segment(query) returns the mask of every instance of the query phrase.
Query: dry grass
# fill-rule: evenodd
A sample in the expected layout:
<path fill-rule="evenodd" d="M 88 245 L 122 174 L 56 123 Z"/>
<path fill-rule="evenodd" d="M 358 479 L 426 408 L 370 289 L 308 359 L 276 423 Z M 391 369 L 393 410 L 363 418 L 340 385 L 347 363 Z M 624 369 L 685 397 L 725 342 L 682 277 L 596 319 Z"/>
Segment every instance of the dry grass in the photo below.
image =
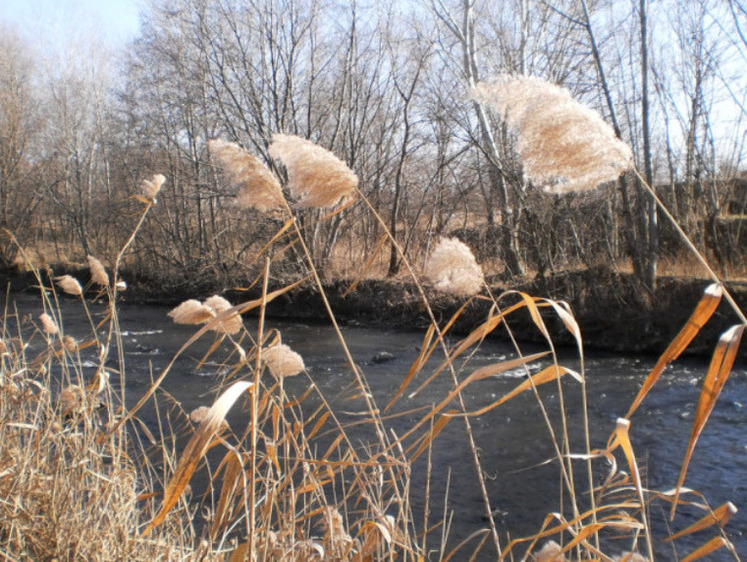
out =
<path fill-rule="evenodd" d="M 7 559 L 63 560 L 152 559 L 185 558 L 192 550 L 189 530 L 171 521 L 158 535 L 147 541 L 138 537 L 136 530 L 149 511 L 147 503 L 137 497 L 153 488 L 153 484 L 132 458 L 133 449 L 124 430 L 106 436 L 105 426 L 115 415 L 116 407 L 108 385 L 100 389 L 88 387 L 83 380 L 77 354 L 55 334 L 43 333 L 7 314 L 1 331 L 4 350 L 1 360 L 0 393 L 0 543 L 0 556 Z"/>
<path fill-rule="evenodd" d="M 651 372 L 627 417 L 619 420 L 606 443 L 590 443 L 582 335 L 568 305 L 514 291 L 474 296 L 482 287 L 482 273 L 472 253 L 460 241 L 445 241 L 436 247 L 424 272 L 432 283 L 467 300 L 481 298 L 490 304 L 490 314 L 465 337 L 451 344 L 446 338 L 465 307 L 444 322 L 435 320 L 422 281 L 401 247 L 394 243 L 431 319 L 418 356 L 382 409 L 339 330 L 290 204 L 282 200 L 286 221 L 277 236 L 288 236 L 302 251 L 310 278 L 315 280 L 349 364 L 344 406 L 330 400 L 304 369 L 303 358 L 281 343 L 282 335 L 265 327 L 265 317 L 273 302 L 304 280 L 268 292 L 274 256 L 267 249 L 261 298 L 233 305 L 220 296 L 185 302 L 169 314 L 175 322 L 195 324 L 194 332 L 133 406 L 125 409 L 125 357 L 111 352 L 123 349 L 117 309 L 120 263 L 153 205 L 164 176 L 144 182 L 141 219 L 113 264 L 113 283 L 103 283 L 99 264 L 91 261 L 92 273 L 109 300 L 108 316 L 96 325 L 91 318 L 80 282 L 69 275 L 57 282 L 63 291 L 74 294 L 92 328 L 87 341 L 70 342 L 49 277 L 37 272 L 44 312 L 40 327 L 6 314 L 0 339 L 0 553 L 10 559 L 76 559 L 383 560 L 464 559 L 474 553 L 495 558 L 549 560 L 614 559 L 604 552 L 624 552 L 622 560 L 654 558 L 649 514 L 653 502 L 668 502 L 674 510 L 690 493 L 683 486 L 693 448 L 730 373 L 745 326 L 734 326 L 720 341 L 706 376 L 677 488 L 668 494 L 646 488 L 630 437 L 631 418 L 668 363 L 675 361 L 710 317 L 725 291 L 709 289 L 692 317 Z M 552 463 L 558 474 L 558 508 L 549 513 L 535 535 L 507 540 L 494 516 L 495 510 L 485 484 L 486 472 L 470 422 L 518 398 L 531 400 L 538 421 L 550 435 Z M 448 515 L 434 522 L 427 506 L 421 519 L 414 518 L 412 472 L 415 461 L 426 458 L 426 503 L 432 477 L 443 468 L 431 465 L 431 452 L 446 425 L 462 424 L 487 526 L 456 546 L 449 542 Z M 299 207 L 333 205 L 356 195 L 357 177 L 330 153 L 296 137 L 279 136 L 269 151 L 287 166 L 289 189 Z M 200 338 L 213 338 L 199 365 L 217 365 L 215 400 L 189 414 L 177 411 L 178 425 L 157 408 L 158 431 L 154 433 L 138 417 L 179 360 Z M 469 361 L 482 342 L 497 330 L 507 330 L 517 314 L 527 314 L 546 341 L 546 350 L 526 356 L 517 343 L 514 356 L 475 369 Z M 696 530 L 712 533 L 699 552 L 733 548 L 722 528 L 734 512 L 729 504 L 712 510 L 703 497 L 689 503 L 704 510 L 703 519 L 669 537 L 674 541 Z M 488 379 L 519 369 L 525 374 L 513 389 L 476 410 L 464 398 L 465 388 L 481 391 Z M 576 339 L 578 371 L 559 361 L 546 319 L 551 315 Z M 448 376 L 452 387 L 420 410 L 408 410 L 405 397 L 427 392 L 436 376 Z M 206 494 L 190 498 L 190 484 L 198 472 L 209 475 Z M 95 372 L 87 377 L 80 351 L 95 348 Z M 303 390 L 291 396 L 285 390 L 285 376 L 307 381 Z M 570 392 L 581 398 L 581 417 L 566 406 Z M 240 315 L 254 310 L 260 315 L 256 329 L 243 322 Z M 576 178 L 564 172 L 565 180 L 585 185 L 591 177 L 586 171 Z M 204 513 L 205 527 L 195 528 L 194 512 Z M 554 386 L 555 401 L 537 389 Z M 394 418 L 408 426 L 395 432 L 391 423 Z M 352 426 L 365 430 L 352 439 Z M 185 446 L 175 446 L 181 436 L 189 439 Z"/>

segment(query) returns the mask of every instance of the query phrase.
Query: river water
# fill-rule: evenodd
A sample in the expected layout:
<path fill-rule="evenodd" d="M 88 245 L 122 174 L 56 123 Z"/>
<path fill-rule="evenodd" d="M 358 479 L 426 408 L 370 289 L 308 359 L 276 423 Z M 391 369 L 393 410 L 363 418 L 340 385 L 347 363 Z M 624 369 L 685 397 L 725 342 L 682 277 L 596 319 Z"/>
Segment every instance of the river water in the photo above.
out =
<path fill-rule="evenodd" d="M 488 476 L 488 494 L 505 544 L 506 533 L 516 538 L 538 531 L 546 514 L 558 510 L 558 463 L 545 461 L 554 458 L 552 443 L 534 397 L 528 392 L 472 421 L 483 467 Z M 701 383 L 708 361 L 684 359 L 669 367 L 632 419 L 631 437 L 647 486 L 665 491 L 675 486 L 691 429 Z M 696 447 L 685 485 L 703 493 L 713 508 L 731 500 L 738 508 L 747 509 L 747 365 L 737 363 Z M 432 454 L 431 521 L 441 519 L 448 484 L 447 516 L 451 516 L 450 547 L 486 525 L 484 510 L 462 420 L 453 420 L 436 440 Z M 171 324 L 164 307 L 123 304 L 120 308 L 121 331 L 125 348 L 128 402 L 136 400 L 196 328 Z M 592 447 L 604 447 L 618 417 L 624 415 L 656 358 L 598 354 L 586 354 L 586 370 Z M 381 409 L 393 396 L 417 355 L 424 334 L 394 330 L 382 331 L 359 326 L 344 328 L 344 335 L 356 363 L 360 366 Z M 269 327 L 278 328 L 285 342 L 303 356 L 310 376 L 335 407 L 344 408 L 345 392 L 353 380 L 336 336 L 330 326 L 268 321 Z M 212 340 L 209 336 L 188 352 L 164 381 L 163 388 L 174 396 L 186 411 L 211 402 L 216 385 L 215 367 L 195 365 Z M 654 502 L 650 514 L 655 534 L 657 559 L 666 560 L 684 556 L 714 535 L 713 529 L 677 541 L 677 554 L 659 539 L 666 536 L 668 504 Z M 514 371 L 476 382 L 464 391 L 468 409 L 476 409 L 496 400 L 521 383 L 524 371 Z M 516 356 L 507 342 L 488 340 L 460 372 L 461 377 L 479 367 Z M 399 411 L 440 401 L 452 387 L 449 377 L 442 373 L 421 395 L 398 402 Z M 80 338 L 90 332 L 79 302 L 65 298 L 61 308 L 66 333 Z M 570 426 L 580 425 L 582 408 L 578 383 L 566 376 L 564 395 Z M 725 529 L 740 554 L 747 553 L 747 516 L 740 510 Z M 423 509 L 425 458 L 413 465 L 413 506 L 416 514 Z M 20 314 L 38 315 L 42 309 L 37 295 L 19 293 L 12 295 Z M 556 383 L 543 386 L 542 395 L 552 418 L 558 402 Z M 299 396 L 309 384 L 302 376 L 286 380 L 286 392 Z M 672 528 L 681 529 L 701 517 L 697 512 L 681 510 Z M 577 370 L 580 366 L 572 350 L 560 350 L 561 364 Z M 407 417 L 392 421 L 391 428 L 400 435 L 415 418 Z M 94 319 L 105 315 L 104 304 L 91 304 Z M 730 560 L 734 558 L 722 549 L 708 560 Z M 583 440 L 571 437 L 574 452 L 583 452 Z M 524 354 L 543 350 L 537 347 L 525 346 Z M 390 354 L 385 362 L 374 359 L 382 352 Z M 468 549 L 454 559 L 467 559 Z"/>

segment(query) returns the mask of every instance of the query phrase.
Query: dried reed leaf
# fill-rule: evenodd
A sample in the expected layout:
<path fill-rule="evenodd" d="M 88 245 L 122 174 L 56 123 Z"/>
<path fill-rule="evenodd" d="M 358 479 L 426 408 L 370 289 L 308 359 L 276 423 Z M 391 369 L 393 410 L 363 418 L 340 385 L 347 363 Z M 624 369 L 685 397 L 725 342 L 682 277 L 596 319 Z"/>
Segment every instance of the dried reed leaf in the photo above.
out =
<path fill-rule="evenodd" d="M 318 432 L 327 420 L 331 414 L 329 411 L 326 411 L 317 421 L 315 425 L 309 433 L 306 439 L 312 439 Z"/>
<path fill-rule="evenodd" d="M 268 150 L 271 156 L 280 160 L 285 167 L 288 175 L 288 188 L 295 199 L 299 208 L 317 207 L 321 208 L 335 205 L 342 201 L 354 197 L 358 184 L 358 177 L 345 163 L 329 151 L 305 139 L 294 135 L 276 134 Z"/>
<path fill-rule="evenodd" d="M 539 532 L 531 536 L 513 539 L 508 544 L 502 554 L 502 560 L 510 555 L 513 548 L 522 543 L 530 542 L 525 559 L 539 540 L 566 532 L 574 533 L 579 524 L 595 515 L 599 516 L 604 512 L 614 512 L 611 516 L 602 518 L 601 528 L 623 528 L 629 530 L 638 530 L 642 528 L 642 524 L 622 511 L 630 507 L 625 504 L 616 503 L 599 506 L 578 515 L 568 522 L 562 514 L 555 512 L 551 513 L 546 516 Z M 559 521 L 558 525 L 547 528 L 553 520 Z M 587 543 L 586 547 L 591 548 Z"/>
<path fill-rule="evenodd" d="M 684 529 L 664 539 L 664 542 L 668 542 L 689 534 L 700 531 L 714 525 L 718 525 L 722 529 L 728 522 L 738 511 L 735 505 L 731 502 L 727 502 L 711 512 L 696 522 Z"/>
<path fill-rule="evenodd" d="M 219 161 L 224 172 L 232 184 L 238 189 L 237 196 L 237 204 L 242 208 L 253 208 L 261 212 L 269 212 L 279 210 L 284 207 L 284 199 L 281 186 L 276 176 L 260 159 L 249 153 L 237 144 L 217 139 L 207 142 L 211 155 Z"/>
<path fill-rule="evenodd" d="M 82 287 L 77 279 L 69 275 L 65 275 L 56 278 L 57 285 L 66 293 L 76 296 L 81 296 L 83 292 Z"/>
<path fill-rule="evenodd" d="M 517 132 L 519 137 L 516 149 L 523 163 L 525 176 L 548 192 L 561 193 L 593 189 L 601 183 L 613 181 L 633 165 L 632 150 L 617 138 L 613 130 L 598 113 L 575 101 L 568 90 L 536 77 L 503 75 L 479 84 L 471 92 L 473 99 L 485 104 L 501 114 L 508 126 Z"/>
<path fill-rule="evenodd" d="M 459 416 L 476 417 L 481 415 L 497 407 L 514 398 L 521 393 L 531 389 L 532 388 L 558 379 L 566 374 L 573 373 L 573 371 L 561 366 L 553 364 L 536 373 L 525 380 L 510 392 L 491 404 L 480 409 L 466 414 L 459 414 Z M 580 378 L 576 373 L 575 378 Z"/>
<path fill-rule="evenodd" d="M 185 448 L 180 458 L 175 471 L 164 492 L 163 505 L 158 513 L 141 534 L 142 537 L 148 535 L 152 529 L 162 523 L 168 513 L 176 504 L 187 485 L 199 462 L 210 447 L 212 440 L 219 431 L 227 413 L 239 397 L 245 392 L 254 386 L 252 382 L 240 381 L 234 383 L 222 393 L 213 405 L 208 415 L 201 423 Z"/>
<path fill-rule="evenodd" d="M 704 379 L 699 401 L 696 410 L 692 429 L 677 485 L 677 490 L 683 485 L 691 457 L 700 435 L 731 372 L 746 325 L 734 325 L 722 335 L 718 343 L 708 370 Z M 671 517 L 673 518 L 676 510 L 678 494 L 676 497 L 671 509 Z"/>
<path fill-rule="evenodd" d="M 411 463 L 414 463 L 417 458 L 427 450 L 430 445 L 452 419 L 451 414 L 459 413 L 455 410 L 451 410 L 446 412 L 433 423 L 428 433 L 411 445 L 405 450 Z M 416 445 L 418 449 L 414 449 Z"/>
<path fill-rule="evenodd" d="M 250 558 L 250 542 L 247 541 L 237 546 L 231 553 L 229 557 L 228 562 L 244 562 Z"/>
<path fill-rule="evenodd" d="M 683 559 L 682 562 L 692 562 L 708 555 L 723 547 L 727 547 L 729 544 L 722 536 L 718 536 L 713 538 Z"/>
<path fill-rule="evenodd" d="M 438 290 L 462 298 L 471 297 L 480 291 L 484 283 L 484 276 L 481 268 L 477 263 L 473 253 L 467 245 L 455 238 L 442 237 L 429 256 L 423 272 L 426 279 Z"/>
<path fill-rule="evenodd" d="M 87 259 L 91 275 L 91 281 L 96 284 L 102 287 L 108 287 L 110 282 L 109 277 L 103 265 L 99 260 L 88 254 Z"/>
<path fill-rule="evenodd" d="M 614 450 L 618 446 L 622 447 L 633 481 L 634 486 L 639 493 L 639 497 L 643 496 L 641 478 L 636 459 L 629 436 L 630 421 L 623 418 L 618 418 L 615 430 L 613 434 L 610 450 Z"/>
<path fill-rule="evenodd" d="M 507 316 L 517 310 L 527 305 L 522 301 L 497 314 L 494 314 L 494 308 L 490 313 L 488 320 L 476 328 L 465 338 L 456 345 L 449 353 L 448 357 L 424 382 L 420 384 L 416 390 L 409 395 L 409 399 L 415 396 L 430 384 L 435 377 L 449 367 L 460 355 L 477 342 L 481 341 L 496 329 Z M 465 303 L 452 318 L 448 327 L 456 320 L 456 318 L 466 307 L 468 303 Z M 440 341 L 435 341 L 424 360 L 427 361 Z M 445 329 L 442 334 L 446 333 Z"/>
<path fill-rule="evenodd" d="M 430 344 L 435 333 L 435 326 L 431 324 L 426 332 L 422 346 L 418 355 L 396 393 L 386 406 L 383 412 L 387 412 L 403 393 L 414 377 L 423 367 L 426 363 L 430 355 L 436 347 L 430 349 Z"/>
<path fill-rule="evenodd" d="M 711 284 L 706 289 L 701 299 L 685 325 L 659 358 L 655 366 L 649 374 L 625 417 L 629 419 L 658 380 L 668 364 L 676 360 L 708 321 L 717 308 L 721 300 L 723 293 L 721 286 L 716 284 Z"/>
<path fill-rule="evenodd" d="M 241 455 L 234 449 L 229 449 L 221 463 L 224 468 L 222 485 L 218 503 L 216 507 L 211 527 L 211 537 L 214 541 L 231 521 L 233 517 L 233 511 L 232 507 L 235 499 L 240 492 L 246 489 L 246 475 L 244 471 L 244 460 Z"/>
<path fill-rule="evenodd" d="M 437 405 L 432 408 L 427 415 L 422 418 L 409 430 L 405 433 L 402 439 L 412 434 L 413 432 L 439 413 L 444 408 L 467 386 L 472 383 L 488 376 L 514 369 L 547 356 L 549 352 L 538 353 L 501 362 L 479 369 L 463 380 Z"/>

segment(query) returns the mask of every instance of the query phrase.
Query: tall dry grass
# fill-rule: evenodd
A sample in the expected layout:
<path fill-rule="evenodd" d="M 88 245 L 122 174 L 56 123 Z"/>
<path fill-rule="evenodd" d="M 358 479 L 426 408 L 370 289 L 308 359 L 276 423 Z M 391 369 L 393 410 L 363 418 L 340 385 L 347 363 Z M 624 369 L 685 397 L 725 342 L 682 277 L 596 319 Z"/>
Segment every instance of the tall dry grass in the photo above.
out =
<path fill-rule="evenodd" d="M 723 335 L 706 376 L 679 479 L 670 492 L 648 489 L 629 433 L 636 410 L 655 386 L 666 365 L 678 359 L 727 293 L 719 283 L 708 289 L 691 318 L 654 367 L 627 414 L 617 422 L 605 444 L 590 441 L 582 334 L 567 304 L 514 291 L 493 295 L 470 248 L 455 239 L 440 242 L 420 272 L 394 243 L 431 319 L 418 356 L 384 404 L 379 404 L 338 327 L 295 215 L 299 207 L 331 207 L 327 218 L 358 196 L 376 218 L 376 210 L 357 190 L 357 176 L 329 152 L 295 136 L 278 135 L 269 147 L 283 178 L 235 144 L 212 140 L 211 153 L 238 191 L 239 204 L 271 212 L 284 219 L 275 238 L 304 256 L 307 278 L 269 290 L 276 256 L 270 243 L 253 259 L 264 260 L 261 297 L 234 305 L 221 296 L 187 300 L 168 314 L 175 323 L 194 325 L 193 333 L 132 406 L 126 407 L 127 377 L 116 302 L 123 284 L 118 267 L 154 204 L 164 177 L 158 175 L 143 183 L 141 220 L 107 272 L 97 258 L 89 258 L 97 298 L 105 296 L 110 304 L 105 320 L 95 322 L 86 305 L 91 290 L 69 276 L 56 279 L 56 286 L 78 302 L 92 329 L 88 339 L 75 342 L 66 332 L 52 275 L 37 271 L 44 314 L 26 324 L 7 307 L 0 343 L 0 554 L 8 558 L 72 559 L 403 560 L 486 558 L 552 560 L 644 560 L 655 556 L 649 511 L 654 503 L 695 506 L 705 512 L 698 522 L 670 534 L 671 542 L 696 531 L 710 530 L 712 538 L 684 559 L 694 560 L 720 548 L 735 551 L 723 529 L 736 508 L 729 503 L 715 509 L 684 485 L 693 448 L 728 377 L 744 330 L 744 321 Z M 549 166 L 528 162 L 528 171 L 556 191 L 586 188 L 611 177 L 629 164 L 629 153 L 603 131 L 598 117 L 568 100 L 567 94 L 532 80 L 532 99 L 520 101 L 516 88 L 482 86 L 479 97 L 506 109 L 520 137 L 521 155 L 539 161 L 548 150 Z M 547 514 L 535 535 L 508 538 L 496 517 L 472 420 L 519 398 L 536 409 L 536 418 L 550 436 L 552 463 L 558 474 L 557 509 Z M 304 358 L 282 342 L 282 334 L 266 326 L 274 301 L 303 283 L 315 284 L 348 362 L 349 379 L 344 406 L 330 399 L 305 369 Z M 435 517 L 429 487 L 444 469 L 430 462 L 441 431 L 459 423 L 467 441 L 486 526 L 456 545 L 450 540 L 448 511 Z M 181 357 L 203 338 L 211 344 L 199 365 L 217 364 L 215 398 L 201 409 L 177 413 L 178 425 L 156 408 L 157 433 L 139 419 Z M 525 373 L 512 390 L 479 408 L 472 407 L 463 392 L 518 368 Z M 514 340 L 515 356 L 474 369 L 469 361 L 482 342 L 500 329 Z M 546 340 L 546 350 L 527 355 L 513 338 L 510 326 L 519 314 L 529 318 Z M 477 299 L 489 304 L 489 315 L 460 340 L 450 333 L 468 305 Z M 550 317 L 575 337 L 577 369 L 569 368 L 556 353 Z M 430 305 L 431 289 L 447 292 L 464 303 L 450 319 L 438 320 Z M 573 127 L 573 150 L 582 150 L 584 127 L 595 132 L 593 154 L 581 163 L 567 159 L 564 127 Z M 425 459 L 425 509 L 417 515 L 413 506 L 412 471 L 418 459 Z M 83 367 L 81 350 L 92 349 L 98 359 L 93 374 Z M 409 409 L 409 397 L 430 392 L 430 407 Z M 445 376 L 452 386 L 444 396 L 434 395 L 431 381 Z M 207 490 L 196 498 L 191 491 L 197 473 L 207 475 Z M 284 380 L 291 376 L 305 380 L 304 391 L 289 394 Z M 582 416 L 574 415 L 568 406 L 570 394 L 581 397 Z M 558 400 L 548 401 L 544 385 L 552 385 Z M 241 320 L 248 312 L 258 316 L 256 325 Z M 197 511 L 203 515 L 204 526 L 193 522 Z"/>

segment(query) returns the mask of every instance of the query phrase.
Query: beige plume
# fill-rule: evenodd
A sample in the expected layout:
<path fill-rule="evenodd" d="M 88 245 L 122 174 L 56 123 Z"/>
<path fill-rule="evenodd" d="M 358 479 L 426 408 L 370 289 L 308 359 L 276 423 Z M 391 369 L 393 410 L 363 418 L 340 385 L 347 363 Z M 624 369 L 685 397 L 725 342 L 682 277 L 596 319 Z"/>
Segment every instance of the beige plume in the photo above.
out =
<path fill-rule="evenodd" d="M 77 279 L 69 275 L 64 275 L 56 278 L 57 285 L 66 293 L 73 295 L 78 296 L 82 295 L 82 287 Z"/>
<path fill-rule="evenodd" d="M 603 183 L 616 180 L 624 171 L 632 167 L 632 153 L 629 147 L 617 138 L 613 130 L 598 113 L 575 101 L 569 91 L 536 77 L 501 75 L 489 81 L 480 83 L 472 91 L 472 97 L 501 114 L 508 126 L 518 133 L 517 151 L 523 163 L 526 177 L 546 191 L 554 193 L 574 192 L 592 189 Z"/>
<path fill-rule="evenodd" d="M 146 179 L 142 180 L 140 188 L 141 194 L 151 201 L 155 202 L 156 196 L 162 187 L 167 178 L 161 174 L 154 174 L 150 180 Z"/>
<path fill-rule="evenodd" d="M 457 239 L 453 238 L 441 238 L 428 259 L 425 267 L 424 274 L 427 280 L 438 290 L 460 297 L 469 297 L 481 291 L 484 279 L 482 270 L 469 247 Z"/>
<path fill-rule="evenodd" d="M 94 257 L 89 255 L 87 258 L 91 275 L 91 281 L 102 287 L 109 287 L 109 277 L 104 267 L 100 261 Z"/>
<path fill-rule="evenodd" d="M 279 379 L 296 375 L 305 369 L 303 358 L 288 346 L 284 344 L 279 344 L 262 350 L 262 358 L 269 369 L 272 375 Z"/>
<path fill-rule="evenodd" d="M 220 164 L 223 171 L 231 183 L 238 188 L 237 197 L 237 204 L 243 208 L 253 208 L 263 212 L 267 212 L 280 209 L 285 205 L 281 186 L 277 178 L 267 166 L 258 158 L 249 153 L 237 144 L 217 139 L 208 142 L 208 146 L 212 155 Z"/>
<path fill-rule="evenodd" d="M 358 177 L 345 163 L 329 151 L 303 138 L 291 135 L 276 134 L 268 150 L 271 156 L 280 160 L 285 167 L 288 175 L 288 188 L 295 199 L 299 208 L 320 207 L 334 206 L 343 200 L 354 197 L 358 182 Z"/>

